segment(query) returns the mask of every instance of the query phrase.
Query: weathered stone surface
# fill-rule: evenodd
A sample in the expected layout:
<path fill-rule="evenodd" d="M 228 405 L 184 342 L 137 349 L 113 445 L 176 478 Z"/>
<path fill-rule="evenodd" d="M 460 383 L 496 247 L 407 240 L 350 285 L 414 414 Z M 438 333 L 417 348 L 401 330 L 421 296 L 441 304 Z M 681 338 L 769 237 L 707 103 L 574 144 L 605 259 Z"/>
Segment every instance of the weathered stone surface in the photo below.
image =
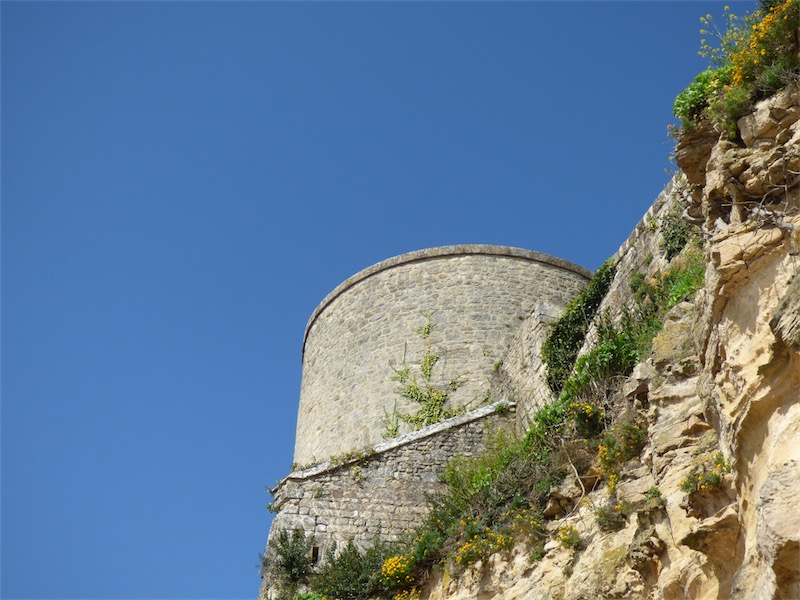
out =
<path fill-rule="evenodd" d="M 417 370 L 427 345 L 418 333 L 429 314 L 433 327 L 430 336 L 431 349 L 441 356 L 433 371 L 433 382 L 443 384 L 457 377 L 462 386 L 451 395 L 451 406 L 476 405 L 485 397 L 493 371 L 513 337 L 539 300 L 548 302 L 556 313 L 585 285 L 591 272 L 567 261 L 536 252 L 499 246 L 463 245 L 423 250 L 389 259 L 351 277 L 327 296 L 312 314 L 306 329 L 303 353 L 303 370 L 294 458 L 294 463 L 307 464 L 325 460 L 330 456 L 377 444 L 382 440 L 386 415 L 396 409 L 411 413 L 417 405 L 397 394 L 398 384 L 391 364 L 401 367 L 405 358 L 412 371 Z"/>
<path fill-rule="evenodd" d="M 617 598 L 771 600 L 800 598 L 800 385 L 798 336 L 800 181 L 790 171 L 800 172 L 800 92 L 795 88 L 756 107 L 761 113 L 744 124 L 745 147 L 709 135 L 687 168 L 700 186 L 690 189 L 675 178 L 615 256 L 619 261 L 617 276 L 601 309 L 613 317 L 631 304 L 630 280 L 635 271 L 651 278 L 669 267 L 659 252 L 658 222 L 678 198 L 703 213 L 704 251 L 709 262 L 704 286 L 691 304 L 680 305 L 671 313 L 651 355 L 624 384 L 616 408 L 647 416 L 647 440 L 640 457 L 623 465 L 616 493 L 610 496 L 603 481 L 581 480 L 582 488 L 566 481 L 551 490 L 552 519 L 544 525 L 552 535 L 565 525 L 573 526 L 584 541 L 580 549 L 565 549 L 552 537 L 544 543 L 544 556 L 533 562 L 523 544 L 467 569 L 435 569 L 421 597 L 438 600 L 520 600 Z M 315 494 L 293 494 L 295 509 L 288 505 L 278 515 L 297 519 L 313 517 L 318 531 L 334 529 L 337 535 L 375 535 L 368 516 L 373 505 L 392 503 L 393 491 L 383 497 L 376 486 L 391 486 L 393 474 L 423 478 L 410 466 L 376 463 L 372 468 L 361 464 L 360 483 L 343 483 L 354 474 L 348 465 L 308 477 L 339 477 Z M 539 304 L 511 337 L 510 346 L 494 370 L 492 385 L 502 395 L 519 395 L 519 426 L 550 394 L 542 385 L 543 367 L 537 353 L 555 313 L 546 302 Z M 604 531 L 598 526 L 597 509 L 625 500 L 634 511 L 618 531 Z M 410 524 L 423 513 L 392 506 L 396 526 Z M 692 482 L 715 467 L 721 472 L 697 487 Z M 372 505 L 359 505 L 357 497 L 371 488 Z M 323 507 L 321 499 L 336 499 L 336 507 Z M 719 467 L 720 454 L 732 469 Z"/>
<path fill-rule="evenodd" d="M 789 285 L 786 292 L 775 310 L 769 323 L 770 327 L 778 338 L 791 349 L 796 352 L 800 352 L 800 277 L 795 275 Z"/>
<path fill-rule="evenodd" d="M 341 546 L 351 539 L 364 548 L 376 540 L 395 541 L 422 521 L 427 511 L 426 495 L 440 491 L 443 485 L 440 479 L 449 460 L 456 455 L 470 455 L 483 449 L 487 432 L 514 426 L 514 405 L 497 413 L 498 403 L 377 445 L 368 452 L 362 453 L 340 463 L 326 463 L 289 475 L 272 490 L 277 511 L 269 535 L 271 541 L 283 530 L 301 529 L 309 535 L 313 535 L 321 557 L 334 545 Z M 269 573 L 267 569 L 263 574 L 262 599 L 271 591 Z"/>
<path fill-rule="evenodd" d="M 676 149 L 675 157 L 677 163 L 691 184 L 704 185 L 706 176 L 706 167 L 711 151 L 720 136 L 709 122 L 704 122 L 683 135 Z"/>

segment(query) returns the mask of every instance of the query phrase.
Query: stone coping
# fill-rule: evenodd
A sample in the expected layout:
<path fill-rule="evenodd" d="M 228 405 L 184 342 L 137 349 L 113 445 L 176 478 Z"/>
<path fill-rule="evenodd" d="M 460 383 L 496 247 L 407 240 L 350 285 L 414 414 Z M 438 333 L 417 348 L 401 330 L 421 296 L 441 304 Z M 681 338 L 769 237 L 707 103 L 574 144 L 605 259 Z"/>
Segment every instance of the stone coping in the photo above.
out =
<path fill-rule="evenodd" d="M 341 462 L 326 461 L 303 470 L 292 472 L 277 483 L 270 491 L 274 494 L 287 480 L 304 480 L 334 469 L 375 456 L 437 434 L 443 431 L 475 421 L 496 413 L 499 407 L 504 405 L 512 409 L 516 407 L 516 402 L 507 400 L 501 400 L 466 413 L 397 437 L 369 448 L 354 452 L 353 456 Z"/>
<path fill-rule="evenodd" d="M 582 276 L 588 279 L 593 275 L 592 271 L 569 261 L 540 252 L 515 247 L 481 244 L 459 244 L 419 250 L 392 257 L 360 271 L 347 279 L 326 296 L 313 312 L 306 326 L 303 341 L 303 353 L 310 330 L 319 316 L 333 301 L 347 290 L 362 281 L 379 273 L 401 265 L 428 260 L 466 255 L 486 255 L 516 258 L 551 265 Z"/>
<path fill-rule="evenodd" d="M 612 258 L 619 261 L 636 242 L 640 236 L 647 232 L 649 222 L 654 219 L 658 213 L 669 200 L 672 195 L 679 187 L 679 175 L 675 175 L 670 180 L 631 232 L 628 237 L 620 246 Z"/>

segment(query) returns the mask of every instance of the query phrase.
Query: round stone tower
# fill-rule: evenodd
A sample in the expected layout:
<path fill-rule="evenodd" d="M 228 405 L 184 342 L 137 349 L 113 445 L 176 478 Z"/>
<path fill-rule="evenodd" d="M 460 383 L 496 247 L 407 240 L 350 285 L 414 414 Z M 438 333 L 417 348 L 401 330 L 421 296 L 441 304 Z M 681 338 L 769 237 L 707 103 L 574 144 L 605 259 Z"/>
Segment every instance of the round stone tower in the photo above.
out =
<path fill-rule="evenodd" d="M 420 406 L 398 394 L 397 369 L 407 366 L 414 377 L 420 377 L 420 363 L 428 345 L 440 358 L 431 372 L 430 381 L 433 386 L 457 379 L 461 384 L 448 401 L 448 407 L 476 407 L 485 399 L 491 375 L 519 326 L 540 300 L 562 307 L 585 286 L 592 272 L 570 262 L 544 254 L 516 248 L 485 245 L 456 245 L 416 251 L 386 260 L 355 274 L 332 291 L 313 312 L 305 331 L 302 380 L 294 457 L 295 464 L 307 465 L 382 442 L 394 411 L 412 413 Z M 432 327 L 427 338 L 420 331 L 429 321 Z"/>

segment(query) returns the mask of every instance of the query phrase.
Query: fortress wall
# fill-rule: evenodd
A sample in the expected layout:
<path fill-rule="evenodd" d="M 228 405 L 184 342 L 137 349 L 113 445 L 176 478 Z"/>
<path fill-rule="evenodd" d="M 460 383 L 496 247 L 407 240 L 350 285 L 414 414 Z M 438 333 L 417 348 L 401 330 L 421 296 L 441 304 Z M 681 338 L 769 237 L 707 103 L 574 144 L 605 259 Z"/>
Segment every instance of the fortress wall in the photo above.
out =
<path fill-rule="evenodd" d="M 541 359 L 541 348 L 549 333 L 551 325 L 563 313 L 564 305 L 551 303 L 547 298 L 537 301 L 531 314 L 516 331 L 510 342 L 501 364 L 495 371 L 492 381 L 493 396 L 511 398 L 516 402 L 518 431 L 525 431 L 530 425 L 530 417 L 544 404 L 555 398 L 546 382 L 546 368 Z M 659 195 L 625 241 L 613 256 L 617 263 L 617 273 L 599 309 L 600 313 L 611 313 L 612 318 L 619 318 L 624 308 L 633 306 L 633 297 L 630 287 L 631 277 L 636 270 L 648 277 L 665 270 L 668 264 L 660 248 L 663 238 L 659 224 L 668 212 L 672 211 L 684 192 L 678 180 L 673 179 Z M 595 334 L 593 326 L 587 335 L 584 351 L 589 347 Z"/>
<path fill-rule="evenodd" d="M 432 350 L 442 357 L 433 372 L 432 382 L 438 385 L 458 376 L 464 383 L 451 397 L 452 406 L 476 406 L 486 397 L 494 367 L 539 299 L 561 308 L 585 285 L 591 272 L 572 263 L 540 253 L 502 246 L 462 245 L 424 250 L 389 259 L 355 275 L 337 288 L 316 309 L 307 326 L 303 354 L 303 372 L 294 459 L 296 464 L 312 464 L 328 457 L 379 443 L 385 430 L 385 415 L 395 409 L 413 413 L 418 406 L 396 393 L 398 387 L 391 364 L 402 365 L 404 354 L 412 372 L 416 373 L 426 345 L 417 332 L 429 315 L 434 328 L 430 336 Z"/>
<path fill-rule="evenodd" d="M 598 310 L 598 314 L 606 314 L 618 322 L 626 308 L 634 308 L 635 302 L 630 285 L 635 272 L 641 272 L 647 280 L 666 271 L 669 264 L 661 247 L 664 238 L 661 225 L 663 219 L 681 203 L 683 195 L 689 192 L 679 174 L 669 182 L 646 212 L 627 239 L 619 248 L 613 257 L 617 262 L 616 274 Z M 596 329 L 593 325 L 589 330 L 581 353 L 585 352 L 596 342 Z"/>
<path fill-rule="evenodd" d="M 504 426 L 513 426 L 514 412 L 513 406 L 505 404 L 510 410 L 497 412 L 497 403 L 375 446 L 371 452 L 338 464 L 326 463 L 288 476 L 272 490 L 277 513 L 270 531 L 270 541 L 281 531 L 301 528 L 305 533 L 314 535 L 322 557 L 332 543 L 345 544 L 351 538 L 364 548 L 379 536 L 385 541 L 396 541 L 400 535 L 421 523 L 427 511 L 426 494 L 440 490 L 443 484 L 439 480 L 449 459 L 457 454 L 470 455 L 481 451 L 485 446 L 486 433 Z"/>
<path fill-rule="evenodd" d="M 492 384 L 493 396 L 513 399 L 517 407 L 517 432 L 526 432 L 530 425 L 532 416 L 538 408 L 553 399 L 553 395 L 546 381 L 546 367 L 541 358 L 541 347 L 549 334 L 552 323 L 560 317 L 565 306 L 552 304 L 544 300 L 537 302 L 531 315 L 523 322 L 510 343 L 501 365 L 495 371 Z"/>

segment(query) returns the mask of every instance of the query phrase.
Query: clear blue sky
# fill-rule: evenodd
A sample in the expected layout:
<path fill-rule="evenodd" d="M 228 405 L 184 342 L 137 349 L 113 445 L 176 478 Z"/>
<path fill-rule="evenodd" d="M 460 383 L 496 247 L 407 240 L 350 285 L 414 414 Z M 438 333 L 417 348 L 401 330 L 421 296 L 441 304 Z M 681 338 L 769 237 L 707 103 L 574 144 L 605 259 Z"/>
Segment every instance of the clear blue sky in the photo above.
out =
<path fill-rule="evenodd" d="M 265 490 L 290 471 L 301 370 L 301 345 L 305 323 L 318 302 L 342 280 L 377 261 L 415 249 L 457 243 L 503 244 L 550 253 L 595 269 L 617 249 L 668 180 L 672 99 L 705 64 L 697 55 L 700 16 L 723 5 L 700 2 L 535 3 L 2 2 L 2 164 L 2 588 L 2 598 L 254 598 L 258 589 L 258 554 L 265 542 L 270 521 Z M 754 8 L 752 3 L 732 5 L 735 13 Z"/>

